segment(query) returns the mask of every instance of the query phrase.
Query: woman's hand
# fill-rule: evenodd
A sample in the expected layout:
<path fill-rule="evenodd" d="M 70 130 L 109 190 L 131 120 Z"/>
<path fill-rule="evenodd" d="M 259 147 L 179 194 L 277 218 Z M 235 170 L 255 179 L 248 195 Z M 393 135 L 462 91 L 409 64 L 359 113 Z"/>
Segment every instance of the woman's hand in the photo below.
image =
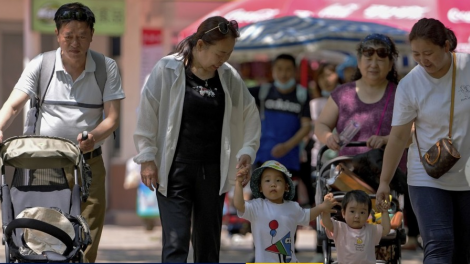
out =
<path fill-rule="evenodd" d="M 236 177 L 237 181 L 241 181 L 244 188 L 247 185 L 251 178 L 251 157 L 245 154 L 240 156 L 238 163 L 236 166 L 237 172 Z"/>
<path fill-rule="evenodd" d="M 376 195 L 376 207 L 377 211 L 381 211 L 382 212 L 388 210 L 388 209 L 390 205 L 389 199 L 390 195 L 390 189 L 389 184 L 386 183 L 381 181 L 378 188 Z"/>
<path fill-rule="evenodd" d="M 387 137 L 380 136 L 374 135 L 367 140 L 367 145 L 369 148 L 376 149 L 380 148 L 387 144 Z"/>
<path fill-rule="evenodd" d="M 336 151 L 340 150 L 340 146 L 339 144 L 340 140 L 338 135 L 335 133 L 331 133 L 327 136 L 326 145 L 327 145 L 329 149 Z"/>
<path fill-rule="evenodd" d="M 152 191 L 154 191 L 154 186 L 156 190 L 157 189 L 158 179 L 158 169 L 154 161 L 149 161 L 141 164 L 141 179 L 144 184 Z"/>

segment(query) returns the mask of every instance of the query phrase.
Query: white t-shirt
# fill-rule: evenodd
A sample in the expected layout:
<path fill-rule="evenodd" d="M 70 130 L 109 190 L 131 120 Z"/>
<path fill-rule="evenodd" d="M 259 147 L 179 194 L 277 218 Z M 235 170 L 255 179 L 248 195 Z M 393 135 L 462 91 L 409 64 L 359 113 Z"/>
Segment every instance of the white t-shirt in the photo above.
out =
<path fill-rule="evenodd" d="M 40 115 L 38 120 L 36 134 L 60 137 L 76 142 L 77 135 L 83 131 L 91 131 L 97 127 L 103 119 L 103 102 L 125 99 L 125 95 L 121 85 L 121 79 L 116 62 L 112 58 L 105 57 L 105 61 L 107 78 L 104 89 L 102 93 L 98 85 L 94 74 L 96 67 L 90 52 L 87 52 L 87 57 L 84 72 L 73 82 L 71 75 L 67 73 L 62 63 L 61 54 L 61 50 L 59 47 L 56 51 L 55 66 L 53 75 L 48 89 L 41 87 L 41 94 L 46 93 L 44 103 L 41 108 Z M 40 80 L 41 64 L 44 56 L 40 54 L 33 59 L 26 67 L 14 88 L 22 91 L 28 94 L 31 98 L 35 97 Z M 95 144 L 95 148 L 103 144 L 104 140 Z"/>
<path fill-rule="evenodd" d="M 259 198 L 245 202 L 245 211 L 243 215 L 238 211 L 239 216 L 251 222 L 251 226 L 255 248 L 255 262 L 273 262 L 277 263 L 284 262 L 298 262 L 294 252 L 294 236 L 298 225 L 308 225 L 310 221 L 310 209 L 302 209 L 297 202 L 285 201 L 281 204 L 275 204 L 266 199 Z"/>
<path fill-rule="evenodd" d="M 332 235 L 327 231 L 327 235 L 330 239 L 334 239 L 337 252 L 337 258 L 338 264 L 376 264 L 375 251 L 375 245 L 378 245 L 382 237 L 383 227 L 380 225 L 366 224 L 362 229 L 354 229 L 350 227 L 344 222 L 339 221 L 332 219 L 334 230 Z"/>
<path fill-rule="evenodd" d="M 418 65 L 400 81 L 397 89 L 392 122 L 392 126 L 404 125 L 416 118 L 415 125 L 422 154 L 423 156 L 428 149 L 440 139 L 446 137 L 449 131 L 449 124 L 451 100 L 452 74 L 452 65 L 446 75 L 438 79 L 431 77 L 422 67 Z M 428 176 L 421 163 L 414 135 L 413 142 L 409 149 L 408 156 L 408 184 L 412 186 L 421 186 L 460 191 L 470 190 L 470 178 L 466 177 L 464 172 L 466 163 L 470 156 L 470 100 L 470 54 L 457 53 L 457 71 L 456 75 L 454 113 L 452 132 L 453 144 L 461 154 L 461 158 L 451 170 L 438 179 Z"/>

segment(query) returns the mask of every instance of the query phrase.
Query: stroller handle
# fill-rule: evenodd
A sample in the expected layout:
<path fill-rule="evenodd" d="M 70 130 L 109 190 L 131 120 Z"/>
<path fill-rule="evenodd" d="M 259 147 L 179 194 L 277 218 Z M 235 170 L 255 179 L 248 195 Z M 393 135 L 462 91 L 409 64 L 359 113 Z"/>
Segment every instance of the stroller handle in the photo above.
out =
<path fill-rule="evenodd" d="M 319 168 L 322 166 L 322 162 L 321 162 L 323 154 L 330 148 L 326 145 L 325 145 L 321 147 L 317 156 L 317 168 Z M 363 141 L 355 141 L 347 144 L 345 147 L 363 147 L 367 146 L 367 142 Z"/>
<path fill-rule="evenodd" d="M 82 134 L 82 140 L 87 140 L 88 138 L 88 132 L 87 131 L 83 131 Z"/>

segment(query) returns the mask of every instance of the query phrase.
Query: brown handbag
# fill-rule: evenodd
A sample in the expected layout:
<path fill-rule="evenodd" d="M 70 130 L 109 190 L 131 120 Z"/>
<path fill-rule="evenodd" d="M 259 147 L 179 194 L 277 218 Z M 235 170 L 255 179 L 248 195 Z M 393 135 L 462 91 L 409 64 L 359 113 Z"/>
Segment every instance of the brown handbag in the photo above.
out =
<path fill-rule="evenodd" d="M 453 63 L 452 84 L 451 107 L 450 111 L 449 132 L 448 137 L 441 139 L 437 142 L 422 156 L 417 137 L 416 127 L 415 130 L 415 134 L 416 140 L 421 162 L 424 168 L 428 175 L 436 179 L 440 178 L 444 174 L 450 170 L 460 158 L 460 154 L 457 150 L 453 145 L 451 136 L 452 132 L 453 117 L 454 109 L 455 86 L 456 68 L 456 56 L 453 52 Z"/>

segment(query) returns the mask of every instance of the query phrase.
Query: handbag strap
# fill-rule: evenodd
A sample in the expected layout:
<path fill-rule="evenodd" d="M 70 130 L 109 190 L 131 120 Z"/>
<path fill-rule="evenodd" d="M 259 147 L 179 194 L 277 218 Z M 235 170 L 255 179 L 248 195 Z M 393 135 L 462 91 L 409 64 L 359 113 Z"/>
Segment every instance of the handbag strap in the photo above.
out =
<path fill-rule="evenodd" d="M 387 87 L 388 87 L 388 93 L 385 105 L 383 110 L 382 113 L 377 130 L 375 134 L 375 135 L 379 135 L 379 134 L 384 117 L 385 113 L 387 109 L 392 92 L 391 82 Z"/>
<path fill-rule="evenodd" d="M 453 57 L 453 63 L 452 82 L 451 101 L 450 113 L 449 126 L 449 131 L 448 136 L 449 140 L 451 140 L 452 132 L 452 128 L 454 111 L 454 107 L 455 89 L 456 69 L 456 57 L 455 52 L 452 53 Z M 422 155 L 420 149 L 419 143 L 418 141 L 416 127 L 415 128 L 414 132 L 418 149 L 420 157 L 420 159 L 422 159 Z"/>

